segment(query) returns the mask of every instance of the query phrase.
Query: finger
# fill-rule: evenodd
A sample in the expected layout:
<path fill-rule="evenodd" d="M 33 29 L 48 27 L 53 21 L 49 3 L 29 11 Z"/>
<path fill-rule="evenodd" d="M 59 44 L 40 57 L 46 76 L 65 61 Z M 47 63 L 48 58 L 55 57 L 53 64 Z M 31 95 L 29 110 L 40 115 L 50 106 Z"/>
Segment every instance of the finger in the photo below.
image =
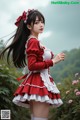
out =
<path fill-rule="evenodd" d="M 61 56 L 61 58 L 65 58 L 65 56 Z"/>
<path fill-rule="evenodd" d="M 61 55 L 66 55 L 63 53 L 61 53 Z"/>
<path fill-rule="evenodd" d="M 65 57 L 66 56 L 62 54 L 61 57 Z"/>
<path fill-rule="evenodd" d="M 59 53 L 58 55 L 57 55 L 60 60 L 61 60 L 61 57 Z"/>
<path fill-rule="evenodd" d="M 64 58 L 61 58 L 61 60 L 64 60 Z"/>
<path fill-rule="evenodd" d="M 61 57 L 61 59 L 64 59 L 64 57 Z"/>
<path fill-rule="evenodd" d="M 60 57 L 64 57 L 65 55 L 66 54 L 61 54 L 63 53 L 57 55 Z"/>

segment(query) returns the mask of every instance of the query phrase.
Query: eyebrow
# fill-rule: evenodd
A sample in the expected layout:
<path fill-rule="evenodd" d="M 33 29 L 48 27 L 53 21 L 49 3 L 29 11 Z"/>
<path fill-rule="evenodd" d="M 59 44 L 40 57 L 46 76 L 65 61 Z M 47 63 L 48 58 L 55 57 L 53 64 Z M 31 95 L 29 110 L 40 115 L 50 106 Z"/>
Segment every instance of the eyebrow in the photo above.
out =
<path fill-rule="evenodd" d="M 44 21 L 42 20 L 37 20 L 34 22 L 39 21 Z"/>

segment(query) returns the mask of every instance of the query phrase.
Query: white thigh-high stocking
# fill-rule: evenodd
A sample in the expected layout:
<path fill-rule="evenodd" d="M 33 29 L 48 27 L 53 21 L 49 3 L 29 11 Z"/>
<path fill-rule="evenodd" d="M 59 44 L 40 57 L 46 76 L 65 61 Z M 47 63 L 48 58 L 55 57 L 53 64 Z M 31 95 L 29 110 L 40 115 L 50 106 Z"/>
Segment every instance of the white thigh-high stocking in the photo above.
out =
<path fill-rule="evenodd" d="M 48 118 L 43 118 L 37 117 L 33 117 L 33 120 L 48 120 Z"/>

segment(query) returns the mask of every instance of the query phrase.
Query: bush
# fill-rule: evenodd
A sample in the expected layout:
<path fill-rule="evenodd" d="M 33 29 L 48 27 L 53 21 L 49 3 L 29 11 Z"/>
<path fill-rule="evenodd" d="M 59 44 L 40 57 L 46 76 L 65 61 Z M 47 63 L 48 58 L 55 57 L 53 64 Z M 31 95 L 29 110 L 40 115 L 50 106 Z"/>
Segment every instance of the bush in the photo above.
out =
<path fill-rule="evenodd" d="M 15 120 L 30 120 L 30 112 L 29 114 L 30 110 L 29 112 L 26 108 L 19 107 L 17 106 L 13 103 L 12 102 L 13 96 L 14 98 L 13 94 L 15 90 L 19 84 L 17 80 L 15 79 L 19 76 L 20 72 L 17 72 L 16 68 L 13 67 L 13 68 L 8 67 L 5 62 L 1 61 L 0 62 L 0 110 L 4 110 L 8 109 L 11 110 L 11 119 L 13 120 L 17 119 Z"/>
<path fill-rule="evenodd" d="M 59 82 L 57 85 L 57 86 L 61 92 L 61 97 L 63 101 L 63 105 L 55 109 L 56 108 L 51 108 L 50 113 L 50 120 L 79 120 L 80 118 L 80 74 L 78 73 L 76 73 L 75 76 L 75 80 L 71 80 L 71 78 L 67 79 L 63 80 L 65 81 L 62 81 L 61 85 Z"/>

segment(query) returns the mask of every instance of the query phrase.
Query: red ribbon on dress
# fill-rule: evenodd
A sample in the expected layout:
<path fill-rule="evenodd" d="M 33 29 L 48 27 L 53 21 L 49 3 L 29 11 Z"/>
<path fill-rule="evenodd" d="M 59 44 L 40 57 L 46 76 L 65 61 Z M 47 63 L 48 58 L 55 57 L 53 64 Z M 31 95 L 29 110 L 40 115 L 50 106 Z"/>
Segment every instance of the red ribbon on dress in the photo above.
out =
<path fill-rule="evenodd" d="M 27 77 L 28 73 L 23 76 L 17 78 L 18 82 L 19 81 Z"/>

